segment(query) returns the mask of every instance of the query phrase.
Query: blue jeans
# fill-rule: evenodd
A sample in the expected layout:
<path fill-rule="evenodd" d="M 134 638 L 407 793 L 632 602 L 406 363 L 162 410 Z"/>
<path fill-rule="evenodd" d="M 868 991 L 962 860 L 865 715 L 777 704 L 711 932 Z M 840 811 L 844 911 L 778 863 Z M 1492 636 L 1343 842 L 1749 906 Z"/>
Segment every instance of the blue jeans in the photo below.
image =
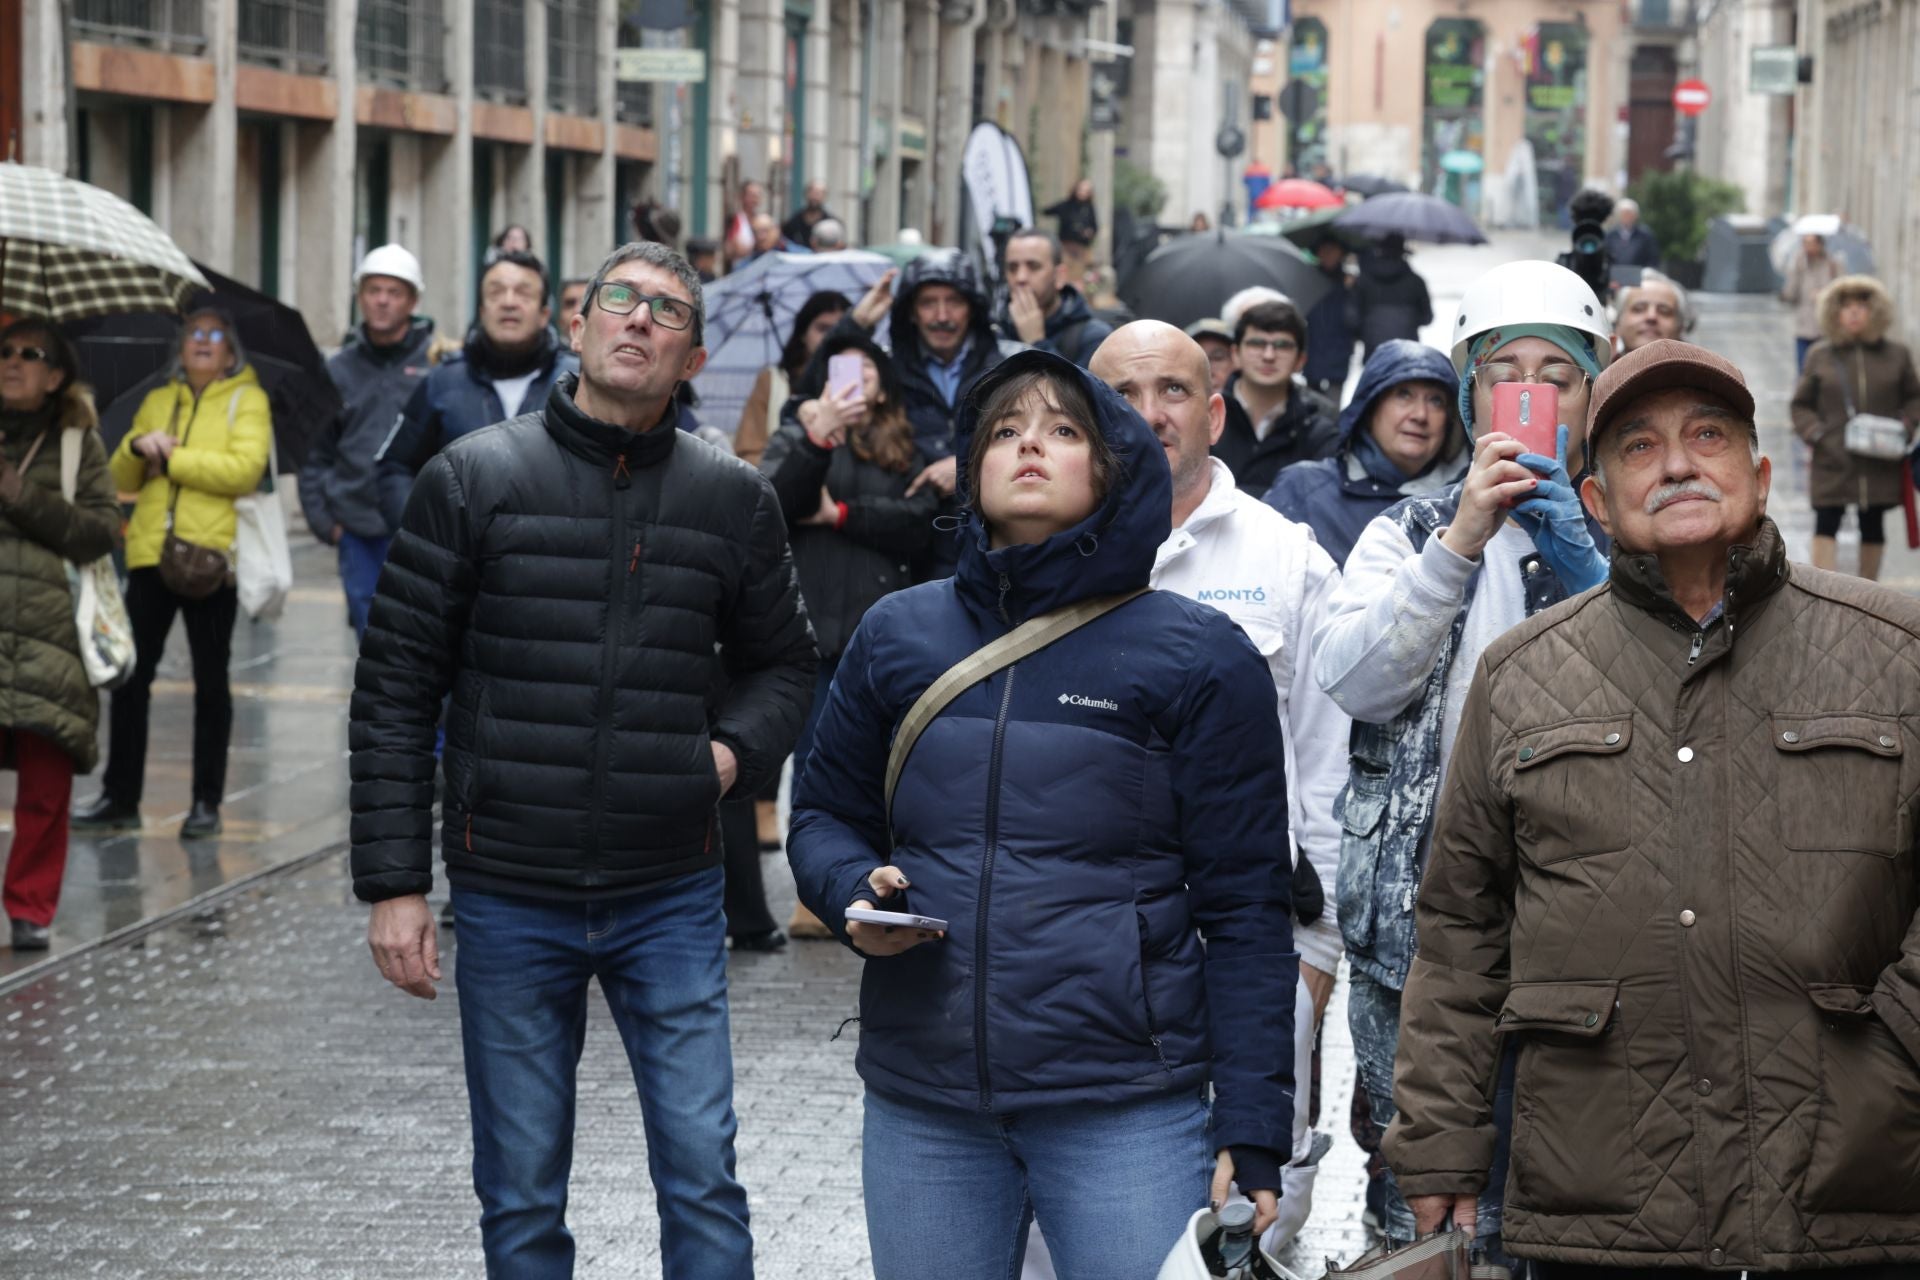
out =
<path fill-rule="evenodd" d="M 1796 374 L 1803 373 L 1806 357 L 1810 349 L 1819 339 L 1816 338 L 1795 337 L 1796 363 Z"/>
<path fill-rule="evenodd" d="M 1195 1211 L 1206 1204 L 1212 1167 L 1208 1105 L 1197 1090 L 1124 1103 L 1069 1105 L 1002 1114 L 951 1109 L 909 1101 L 869 1089 L 865 1096 L 863 1182 L 875 1280 L 909 1280 L 935 1273 L 944 1280 L 1013 1280 L 1021 1274 L 1029 1223 L 1038 1218 L 1060 1280 L 1103 1280 L 1154 1275 Z"/>
<path fill-rule="evenodd" d="M 350 620 L 357 637 L 363 639 L 368 622 L 369 611 L 379 575 L 392 541 L 392 537 L 366 538 L 343 530 L 337 547 L 340 576 L 348 605 Z"/>
<path fill-rule="evenodd" d="M 1372 1121 L 1383 1132 L 1394 1120 L 1393 1074 L 1400 1020 L 1402 994 L 1357 971 L 1352 972 L 1348 1007 L 1349 1025 L 1353 1038 L 1359 1086 L 1366 1091 Z M 1497 1138 L 1487 1184 L 1477 1205 L 1476 1242 L 1488 1250 L 1491 1261 L 1512 1267 L 1515 1263 L 1505 1255 L 1500 1238 L 1501 1218 L 1511 1139 L 1515 1060 L 1511 1051 L 1503 1053 L 1494 1109 Z M 1416 1238 L 1412 1214 L 1389 1168 L 1386 1177 L 1386 1209 L 1383 1225 L 1386 1236 L 1403 1244 Z"/>
<path fill-rule="evenodd" d="M 457 944 L 455 964 L 474 1143 L 473 1179 L 482 1205 L 481 1227 L 489 1277 L 535 1280 L 573 1275 L 574 1242 L 564 1220 L 575 1127 L 576 1072 L 584 1043 L 589 982 L 597 977 L 622 1037 L 639 1092 L 649 1166 L 659 1213 L 664 1274 L 677 1280 L 751 1280 L 753 1269 L 746 1194 L 734 1175 L 734 1114 L 720 868 L 675 879 L 638 894 L 585 905 L 453 889 Z"/>

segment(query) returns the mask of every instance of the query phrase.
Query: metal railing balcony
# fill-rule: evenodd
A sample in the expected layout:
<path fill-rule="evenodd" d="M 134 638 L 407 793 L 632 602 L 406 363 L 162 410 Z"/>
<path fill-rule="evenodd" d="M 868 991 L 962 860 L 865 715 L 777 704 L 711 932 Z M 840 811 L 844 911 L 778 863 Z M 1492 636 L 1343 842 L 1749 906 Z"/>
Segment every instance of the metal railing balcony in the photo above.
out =
<path fill-rule="evenodd" d="M 237 53 L 241 60 L 305 74 L 324 75 L 328 68 L 328 0 L 245 0 L 238 7 Z"/>
<path fill-rule="evenodd" d="M 360 79 L 421 92 L 444 92 L 448 85 L 446 70 L 446 25 L 443 18 L 442 0 L 361 0 L 355 38 Z"/>
<path fill-rule="evenodd" d="M 202 24 L 202 0 L 72 0 L 70 32 L 75 39 L 108 43 L 140 45 L 178 53 L 196 54 L 204 51 L 207 43 Z"/>

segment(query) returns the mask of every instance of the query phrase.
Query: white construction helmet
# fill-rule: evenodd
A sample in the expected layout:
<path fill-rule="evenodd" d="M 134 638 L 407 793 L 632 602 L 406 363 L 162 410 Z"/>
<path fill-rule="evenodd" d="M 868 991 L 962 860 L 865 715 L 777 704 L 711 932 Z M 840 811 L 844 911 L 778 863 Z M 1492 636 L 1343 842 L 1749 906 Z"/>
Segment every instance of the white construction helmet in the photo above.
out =
<path fill-rule="evenodd" d="M 1594 357 L 1603 369 L 1611 357 L 1611 328 L 1604 308 L 1590 287 L 1575 273 L 1554 263 L 1538 260 L 1508 262 L 1484 274 L 1465 291 L 1454 326 L 1451 360 L 1457 372 L 1465 373 L 1470 343 L 1475 337 L 1499 327 L 1528 324 L 1552 324 L 1565 326 L 1593 336 Z"/>
<path fill-rule="evenodd" d="M 396 243 L 389 243 L 368 251 L 361 261 L 353 276 L 353 287 L 357 290 L 368 276 L 383 276 L 398 279 L 410 285 L 417 295 L 424 292 L 423 274 L 417 258 L 407 249 Z"/>

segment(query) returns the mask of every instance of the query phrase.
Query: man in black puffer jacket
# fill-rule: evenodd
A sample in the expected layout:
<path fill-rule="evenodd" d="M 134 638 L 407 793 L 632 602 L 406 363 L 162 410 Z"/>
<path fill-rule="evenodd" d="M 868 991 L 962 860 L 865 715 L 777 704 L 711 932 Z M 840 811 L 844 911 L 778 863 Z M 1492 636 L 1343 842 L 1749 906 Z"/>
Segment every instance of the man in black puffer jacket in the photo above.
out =
<path fill-rule="evenodd" d="M 720 850 L 713 819 L 721 794 L 762 786 L 790 751 L 808 705 L 816 657 L 774 491 L 751 467 L 679 430 L 674 389 L 704 365 L 700 280 L 689 265 L 664 245 L 628 244 L 603 263 L 570 330 L 582 372 L 555 385 L 542 409 L 457 439 L 427 463 L 410 497 L 373 604 L 352 700 L 352 868 L 356 895 L 374 904 L 368 939 L 381 973 L 410 994 L 431 998 L 439 971 L 429 890 L 434 729 L 448 692 L 443 840 L 461 949 L 458 979 L 485 1253 L 490 1274 L 567 1273 L 574 1249 L 564 1222 L 577 1064 L 590 978 L 600 981 L 632 1061 L 650 1134 L 666 1275 L 718 1280 L 752 1274 L 745 1193 L 735 1179 Z M 707 711 L 716 645 L 732 679 L 715 712 Z"/>

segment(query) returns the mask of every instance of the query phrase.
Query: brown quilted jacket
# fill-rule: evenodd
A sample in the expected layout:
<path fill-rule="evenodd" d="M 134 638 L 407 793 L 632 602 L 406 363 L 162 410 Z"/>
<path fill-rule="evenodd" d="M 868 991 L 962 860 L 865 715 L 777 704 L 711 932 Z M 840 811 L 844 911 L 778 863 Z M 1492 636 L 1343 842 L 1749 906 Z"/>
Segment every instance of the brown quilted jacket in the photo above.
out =
<path fill-rule="evenodd" d="M 1466 705 L 1418 905 L 1419 952 L 1405 990 L 1396 1077 L 1397 1116 L 1384 1148 L 1408 1196 L 1481 1189 L 1495 1144 L 1490 1102 L 1501 1044 L 1518 1043 L 1518 1077 L 1503 1236 L 1515 1255 L 1598 1265 L 1770 1270 L 1920 1260 L 1920 931 L 1916 921 L 1916 807 L 1920 802 L 1920 603 L 1859 580 L 1787 564 L 1777 529 L 1765 521 L 1751 546 L 1732 549 L 1724 615 L 1702 630 L 1671 599 L 1653 557 L 1616 554 L 1610 583 L 1534 617 L 1485 650 Z"/>

